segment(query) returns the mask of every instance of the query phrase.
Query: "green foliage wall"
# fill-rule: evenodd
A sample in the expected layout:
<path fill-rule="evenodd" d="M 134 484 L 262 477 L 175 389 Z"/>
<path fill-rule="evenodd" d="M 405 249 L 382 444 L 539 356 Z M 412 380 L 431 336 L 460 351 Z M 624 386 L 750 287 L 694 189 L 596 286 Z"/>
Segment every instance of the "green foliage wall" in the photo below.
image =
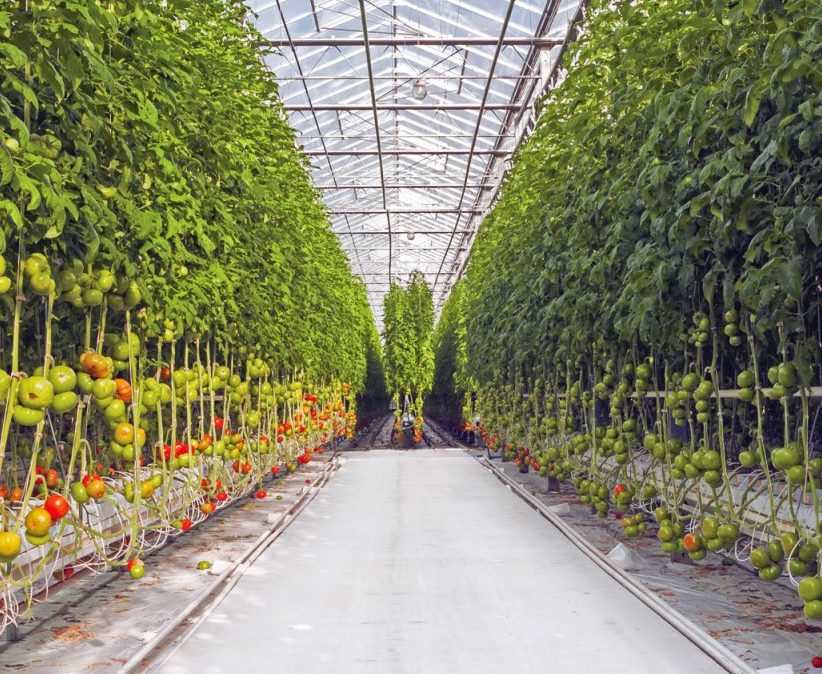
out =
<path fill-rule="evenodd" d="M 432 294 L 422 274 L 416 272 L 406 289 L 393 282 L 384 302 L 384 315 L 385 327 L 384 334 L 386 373 L 389 390 L 396 400 L 407 394 L 417 401 L 423 399 L 431 389 L 433 375 L 434 359 L 431 341 L 434 314 Z"/>
<path fill-rule="evenodd" d="M 566 56 L 569 75 L 562 85 L 547 95 L 535 134 L 520 148 L 501 198 L 481 229 L 468 270 L 462 301 L 466 315 L 467 373 L 481 381 L 514 380 L 524 372 L 541 370 L 628 353 L 661 355 L 684 363 L 692 313 L 704 310 L 719 329 L 724 310 L 739 311 L 739 330 L 750 334 L 767 362 L 779 360 L 784 345 L 807 367 L 817 350 L 822 231 L 820 199 L 822 124 L 822 71 L 818 68 L 822 11 L 812 1 L 643 0 L 639 2 L 591 3 L 584 34 Z M 747 360 L 746 350 L 731 346 L 721 333 L 716 354 L 727 375 Z"/>
<path fill-rule="evenodd" d="M 249 347 L 285 368 L 303 367 L 312 375 L 339 376 L 361 390 L 365 375 L 365 347 L 372 321 L 363 285 L 354 279 L 319 198 L 308 179 L 306 158 L 295 148 L 295 138 L 278 97 L 275 76 L 264 68 L 258 48 L 259 35 L 245 21 L 247 7 L 238 0 L 121 0 L 106 2 L 94 0 L 15 0 L 0 7 L 0 224 L 7 243 L 6 258 L 41 250 L 59 270 L 73 261 L 115 271 L 124 284 L 135 283 L 147 307 L 142 320 L 147 330 L 161 331 L 163 319 L 172 318 L 190 334 L 220 334 L 225 344 Z M 84 306 L 57 302 L 59 316 Z"/>

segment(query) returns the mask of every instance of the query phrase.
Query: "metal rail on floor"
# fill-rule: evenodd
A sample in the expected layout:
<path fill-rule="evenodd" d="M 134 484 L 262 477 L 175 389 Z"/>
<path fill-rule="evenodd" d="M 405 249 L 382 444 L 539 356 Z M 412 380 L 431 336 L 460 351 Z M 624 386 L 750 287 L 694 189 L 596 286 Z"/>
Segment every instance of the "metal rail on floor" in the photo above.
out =
<path fill-rule="evenodd" d="M 610 560 L 537 498 L 484 457 L 474 457 L 502 482 L 552 524 L 573 544 L 606 573 L 694 644 L 727 671 L 736 674 L 758 674 L 756 670 L 695 624 L 658 597 L 647 588 L 610 562 Z"/>
<path fill-rule="evenodd" d="M 152 639 L 141 648 L 124 664 L 120 671 L 124 674 L 136 671 L 157 671 L 186 640 L 223 600 L 252 564 L 290 525 L 309 504 L 340 466 L 340 455 L 335 453 L 320 476 L 276 523 L 259 537 L 249 549 L 216 578 L 214 582 L 187 606 Z M 175 646 L 155 655 L 158 650 L 166 644 Z M 193 621 L 188 625 L 182 625 L 187 621 Z"/>

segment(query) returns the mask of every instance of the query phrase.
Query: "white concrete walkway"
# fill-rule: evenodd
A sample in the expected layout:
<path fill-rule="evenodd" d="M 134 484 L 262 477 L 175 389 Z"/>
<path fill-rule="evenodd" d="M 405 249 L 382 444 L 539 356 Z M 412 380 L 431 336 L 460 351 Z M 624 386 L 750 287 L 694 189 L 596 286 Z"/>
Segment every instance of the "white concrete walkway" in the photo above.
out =
<path fill-rule="evenodd" d="M 168 674 L 250 672 L 369 674 L 605 674 L 691 674 L 725 671 L 588 560 L 554 528 L 496 480 L 472 458 L 461 453 L 420 450 L 412 452 L 381 451 L 347 456 L 345 465 L 287 532 L 259 558 L 231 593 L 161 669 Z"/>

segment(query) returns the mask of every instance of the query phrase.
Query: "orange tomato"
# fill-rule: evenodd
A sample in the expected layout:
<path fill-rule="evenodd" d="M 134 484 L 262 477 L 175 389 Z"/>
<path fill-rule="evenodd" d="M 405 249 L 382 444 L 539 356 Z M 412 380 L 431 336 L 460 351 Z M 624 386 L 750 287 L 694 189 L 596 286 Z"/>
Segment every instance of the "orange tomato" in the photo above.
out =
<path fill-rule="evenodd" d="M 80 362 L 85 372 L 95 379 L 105 378 L 111 373 L 107 362 L 103 356 L 94 352 L 88 351 L 81 356 Z"/>
<path fill-rule="evenodd" d="M 104 496 L 107 488 L 105 483 L 97 477 L 89 481 L 85 486 L 88 493 L 91 498 L 98 500 Z"/>
<path fill-rule="evenodd" d="M 128 402 L 132 397 L 132 388 L 129 382 L 122 378 L 115 378 L 116 390 L 115 398 Z"/>

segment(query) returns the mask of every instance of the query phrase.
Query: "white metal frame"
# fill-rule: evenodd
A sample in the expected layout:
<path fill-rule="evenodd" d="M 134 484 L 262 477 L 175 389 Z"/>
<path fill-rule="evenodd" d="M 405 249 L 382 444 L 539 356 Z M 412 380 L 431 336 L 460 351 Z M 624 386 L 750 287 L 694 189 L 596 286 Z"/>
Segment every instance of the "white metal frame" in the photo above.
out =
<path fill-rule="evenodd" d="M 259 31 L 267 64 L 279 77 L 283 104 L 312 164 L 312 176 L 328 207 L 332 226 L 357 273 L 363 277 L 374 313 L 381 328 L 383 297 L 392 281 L 405 281 L 417 268 L 424 273 L 432 288 L 438 313 L 457 279 L 462 276 L 478 227 L 496 199 L 502 179 L 517 146 L 533 126 L 537 102 L 545 89 L 557 82 L 556 68 L 573 22 L 586 0 L 246 0 Z M 412 99 L 411 87 L 418 78 L 424 81 L 429 92 L 423 102 Z"/>

